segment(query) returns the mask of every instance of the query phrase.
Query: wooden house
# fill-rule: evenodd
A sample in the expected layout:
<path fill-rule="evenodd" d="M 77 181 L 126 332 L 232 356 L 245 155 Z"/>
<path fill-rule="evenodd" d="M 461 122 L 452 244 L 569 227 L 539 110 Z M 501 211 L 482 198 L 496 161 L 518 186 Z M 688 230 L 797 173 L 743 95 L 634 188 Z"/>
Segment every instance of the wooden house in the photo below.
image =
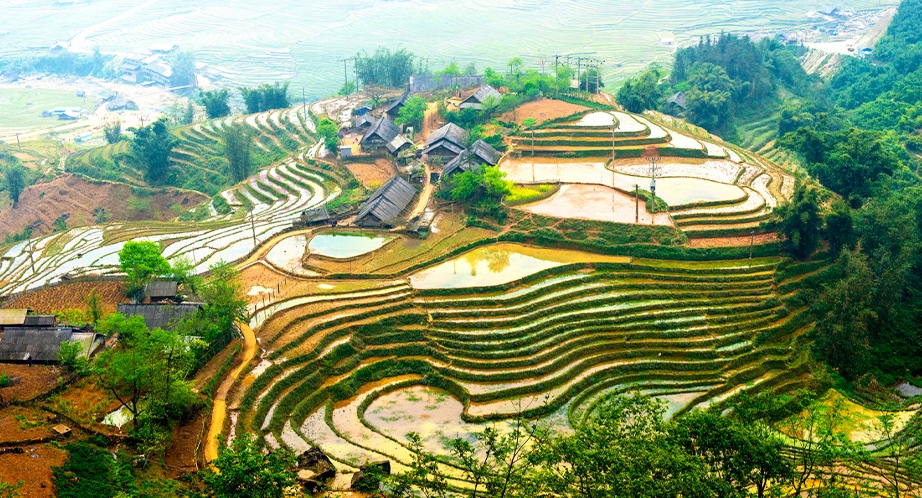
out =
<path fill-rule="evenodd" d="M 489 85 L 484 85 L 475 92 L 458 104 L 459 109 L 463 109 L 470 108 L 479 110 L 483 109 L 483 104 L 487 99 L 492 98 L 496 99 L 497 104 L 501 100 L 502 96 L 499 92 Z"/>
<path fill-rule="evenodd" d="M 406 102 L 410 95 L 410 91 L 407 91 L 397 99 L 388 105 L 384 113 L 392 119 L 396 119 L 398 117 L 400 109 L 405 106 Z"/>
<path fill-rule="evenodd" d="M 439 156 L 445 158 L 453 158 L 457 156 L 466 149 L 466 144 L 469 139 L 469 133 L 453 123 L 448 123 L 431 134 L 427 139 L 423 153 L 429 156 Z"/>
<path fill-rule="evenodd" d="M 484 164 L 495 166 L 501 157 L 501 154 L 494 148 L 482 140 L 478 140 L 470 148 L 466 149 L 460 154 L 444 166 L 442 172 L 442 178 L 448 178 L 453 175 L 465 171 L 471 171 Z"/>
<path fill-rule="evenodd" d="M 383 116 L 368 129 L 361 139 L 359 143 L 362 150 L 368 152 L 373 152 L 385 147 L 393 141 L 400 133 L 399 129 L 387 116 Z"/>
<path fill-rule="evenodd" d="M 358 213 L 354 221 L 354 225 L 366 227 L 392 227 L 403 212 L 417 194 L 417 189 L 399 176 L 395 176 L 374 192 Z"/>

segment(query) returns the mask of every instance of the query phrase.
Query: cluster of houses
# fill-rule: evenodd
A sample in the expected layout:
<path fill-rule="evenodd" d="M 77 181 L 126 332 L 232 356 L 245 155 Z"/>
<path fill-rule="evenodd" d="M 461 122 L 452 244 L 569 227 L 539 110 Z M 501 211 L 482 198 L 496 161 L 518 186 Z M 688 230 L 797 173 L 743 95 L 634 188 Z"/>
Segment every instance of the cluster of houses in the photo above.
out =
<path fill-rule="evenodd" d="M 0 363 L 10 363 L 50 365 L 59 363 L 59 353 L 64 343 L 80 344 L 80 356 L 89 359 L 114 343 L 112 339 L 98 333 L 89 325 L 78 327 L 61 324 L 55 315 L 37 315 L 26 309 L 0 309 Z M 182 320 L 200 311 L 203 304 L 182 302 L 179 296 L 177 282 L 152 282 L 145 287 L 143 302 L 136 304 L 118 304 L 118 312 L 128 316 L 141 316 L 149 329 L 160 328 L 169 331 Z"/>
<path fill-rule="evenodd" d="M 483 164 L 496 165 L 502 156 L 496 149 L 482 140 L 471 141 L 470 133 L 453 123 L 449 123 L 432 132 L 418 148 L 412 141 L 414 129 L 402 130 L 394 121 L 411 94 L 407 91 L 387 105 L 379 117 L 374 116 L 369 105 L 356 109 L 352 122 L 345 127 L 351 132 L 362 133 L 358 141 L 359 153 L 370 157 L 381 156 L 391 157 L 399 163 L 410 163 L 408 171 L 420 172 L 424 170 L 420 161 L 429 163 L 432 170 L 429 177 L 433 183 L 464 171 L 471 171 Z M 378 188 L 362 205 L 353 221 L 355 226 L 379 228 L 400 225 L 401 217 L 419 193 L 418 189 L 402 177 L 395 176 Z M 502 95 L 489 85 L 483 85 L 462 99 L 456 106 L 460 109 L 483 109 L 485 103 L 498 102 Z M 302 213 L 301 222 L 310 225 L 330 222 L 330 212 L 316 208 Z M 353 155 L 352 145 L 345 145 L 340 148 L 340 157 L 347 158 Z"/>
<path fill-rule="evenodd" d="M 131 83 L 169 87 L 173 76 L 173 69 L 171 65 L 164 57 L 177 51 L 179 47 L 174 44 L 161 44 L 151 46 L 147 55 L 134 54 L 124 55 L 119 70 L 120 75 L 123 80 Z"/>

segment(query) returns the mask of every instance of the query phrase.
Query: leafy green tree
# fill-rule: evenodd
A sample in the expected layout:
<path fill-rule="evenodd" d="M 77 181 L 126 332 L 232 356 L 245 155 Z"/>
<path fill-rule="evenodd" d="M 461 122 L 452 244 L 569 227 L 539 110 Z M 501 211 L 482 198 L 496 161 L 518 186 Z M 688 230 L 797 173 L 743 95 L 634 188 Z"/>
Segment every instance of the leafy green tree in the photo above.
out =
<path fill-rule="evenodd" d="M 170 165 L 169 157 L 178 140 L 172 136 L 167 126 L 165 118 L 161 118 L 150 125 L 134 130 L 134 136 L 130 143 L 130 152 L 136 162 L 145 170 L 147 181 L 156 185 L 165 179 Z"/>
<path fill-rule="evenodd" d="M 26 186 L 26 175 L 25 170 L 20 164 L 15 164 L 8 168 L 4 176 L 6 189 L 7 189 L 13 202 L 14 208 L 18 203 L 19 199 Z"/>
<path fill-rule="evenodd" d="M 659 108 L 664 98 L 663 92 L 660 85 L 660 81 L 664 73 L 658 65 L 653 65 L 637 76 L 627 81 L 619 90 L 616 97 L 618 103 L 630 112 L 639 113 L 648 110 Z"/>
<path fill-rule="evenodd" d="M 154 277 L 169 273 L 170 267 L 166 259 L 162 256 L 160 247 L 158 243 L 147 241 L 127 241 L 119 252 L 119 260 L 120 268 L 128 277 L 130 291 L 137 292 Z"/>
<path fill-rule="evenodd" d="M 105 316 L 102 299 L 94 288 L 84 299 L 87 307 L 86 310 L 85 315 L 89 323 L 96 326 L 101 319 Z"/>
<path fill-rule="evenodd" d="M 723 130 L 729 122 L 732 110 L 733 83 L 723 68 L 709 63 L 704 62 L 694 65 L 691 70 L 691 76 L 688 82 L 690 88 L 686 93 L 686 110 L 688 118 L 691 122 L 708 130 L 713 131 Z"/>
<path fill-rule="evenodd" d="M 437 75 L 458 76 L 462 76 L 462 71 L 460 67 L 456 61 L 452 60 L 444 69 L 435 73 Z"/>
<path fill-rule="evenodd" d="M 373 85 L 394 88 L 401 88 L 407 84 L 414 71 L 414 64 L 415 56 L 404 48 L 399 48 L 394 51 L 384 47 L 379 47 L 372 56 L 365 52 L 356 54 L 356 71 L 363 85 Z"/>
<path fill-rule="evenodd" d="M 175 87 L 190 86 L 194 88 L 197 86 L 197 79 L 195 71 L 195 60 L 193 54 L 188 52 L 179 52 L 174 55 L 171 62 L 172 68 L 172 75 L 170 81 L 171 86 Z"/>
<path fill-rule="evenodd" d="M 514 57 L 509 60 L 507 64 L 508 72 L 510 79 L 514 80 L 518 80 L 521 76 L 523 72 L 524 68 L 524 63 L 521 57 Z"/>
<path fill-rule="evenodd" d="M 275 109 L 281 109 L 290 107 L 290 103 L 288 94 L 289 82 L 277 83 L 271 85 L 266 83 L 262 84 L 255 88 L 249 88 L 241 87 L 240 91 L 243 97 L 248 113 L 252 114 Z"/>
<path fill-rule="evenodd" d="M 814 188 L 808 188 L 804 182 L 799 182 L 790 201 L 777 207 L 773 213 L 773 218 L 764 225 L 770 228 L 776 229 L 783 235 L 785 248 L 795 256 L 804 259 L 810 256 L 818 247 L 822 224 L 822 219 L 819 212 L 820 206 L 820 192 Z"/>
<path fill-rule="evenodd" d="M 506 174 L 496 167 L 483 166 L 472 171 L 467 171 L 454 175 L 449 183 L 450 187 L 449 196 L 456 201 L 466 201 L 476 205 L 487 203 L 499 204 L 503 198 L 511 193 L 513 184 L 505 178 Z"/>
<path fill-rule="evenodd" d="M 338 150 L 339 142 L 338 132 L 339 134 L 339 128 L 336 123 L 324 117 L 317 125 L 317 133 L 318 137 L 324 140 L 325 148 L 330 152 L 335 154 Z"/>
<path fill-rule="evenodd" d="M 414 96 L 407 99 L 404 106 L 400 109 L 395 124 L 401 126 L 406 125 L 414 127 L 414 129 L 419 130 L 423 122 L 428 105 L 425 99 L 419 96 Z"/>
<path fill-rule="evenodd" d="M 419 434 L 411 432 L 407 434 L 409 440 L 408 449 L 415 455 L 409 466 L 408 471 L 396 474 L 386 480 L 390 488 L 389 496 L 396 498 L 415 498 L 419 496 L 426 498 L 443 498 L 448 496 L 448 484 L 446 478 L 439 471 L 437 458 L 424 450 L 422 440 Z"/>
<path fill-rule="evenodd" d="M 228 102 L 229 98 L 229 89 L 224 89 L 208 91 L 201 91 L 199 97 L 199 103 L 204 107 L 208 118 L 218 118 L 228 116 L 231 112 L 230 107 Z"/>
<path fill-rule="evenodd" d="M 203 315 L 205 319 L 216 325 L 218 333 L 230 334 L 235 321 L 244 321 L 248 320 L 247 301 L 239 270 L 227 263 L 219 262 L 209 268 L 210 276 L 199 286 L 198 295 L 205 304 Z M 205 336 L 206 342 L 211 342 L 214 338 Z"/>
<path fill-rule="evenodd" d="M 355 82 L 352 81 L 348 82 L 344 82 L 343 86 L 339 90 L 336 95 L 344 96 L 354 94 L 357 90 L 357 86 Z"/>
<path fill-rule="evenodd" d="M 296 473 L 291 470 L 296 464 L 296 457 L 285 449 L 276 449 L 264 456 L 254 436 L 246 432 L 236 436 L 229 448 L 222 445 L 217 459 L 213 462 L 215 471 L 206 471 L 203 476 L 209 493 L 217 498 L 236 498 L 245 496 L 255 498 L 284 498 L 286 488 L 294 484 Z"/>
<path fill-rule="evenodd" d="M 478 73 L 475 62 L 470 62 L 466 67 L 465 65 L 464 74 L 464 75 L 471 76 L 476 76 Z"/>
<path fill-rule="evenodd" d="M 80 375 L 84 375 L 89 372 L 90 368 L 88 360 L 82 355 L 83 349 L 79 343 L 65 342 L 61 344 L 58 356 L 59 363 L 66 371 Z"/>
<path fill-rule="evenodd" d="M 222 137 L 224 144 L 224 154 L 229 163 L 231 175 L 235 182 L 241 182 L 248 178 L 252 172 L 253 167 L 252 158 L 252 147 L 253 139 L 250 127 L 242 123 L 235 122 L 225 127 L 222 132 Z"/>
<path fill-rule="evenodd" d="M 115 121 L 106 123 L 103 128 L 104 134 L 106 141 L 110 144 L 114 144 L 118 142 L 122 139 L 121 122 L 119 121 Z"/>

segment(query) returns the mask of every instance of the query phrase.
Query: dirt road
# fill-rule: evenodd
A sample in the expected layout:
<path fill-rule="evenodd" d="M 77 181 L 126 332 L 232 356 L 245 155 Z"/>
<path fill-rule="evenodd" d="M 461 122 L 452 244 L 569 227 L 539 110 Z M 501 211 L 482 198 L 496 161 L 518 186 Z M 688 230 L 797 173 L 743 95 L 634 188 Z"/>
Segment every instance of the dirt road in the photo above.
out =
<path fill-rule="evenodd" d="M 212 411 L 212 419 L 205 445 L 204 453 L 206 462 L 210 462 L 217 458 L 220 443 L 219 438 L 222 432 L 227 409 L 226 398 L 230 388 L 255 355 L 257 345 L 255 335 L 251 328 L 247 324 L 237 323 L 244 337 L 244 347 L 242 353 L 242 362 L 222 382 L 215 395 Z"/>

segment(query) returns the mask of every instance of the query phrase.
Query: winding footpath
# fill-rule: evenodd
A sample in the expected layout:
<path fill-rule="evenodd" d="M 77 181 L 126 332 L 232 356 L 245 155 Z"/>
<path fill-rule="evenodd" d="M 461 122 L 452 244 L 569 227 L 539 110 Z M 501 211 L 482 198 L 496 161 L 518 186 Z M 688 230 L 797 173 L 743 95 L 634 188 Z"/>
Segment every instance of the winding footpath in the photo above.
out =
<path fill-rule="evenodd" d="M 209 463 L 218 458 L 219 440 L 223 429 L 227 408 L 226 399 L 229 391 L 234 382 L 248 365 L 255 355 L 257 343 L 253 330 L 245 323 L 237 323 L 244 337 L 244 347 L 242 353 L 242 361 L 238 367 L 231 371 L 221 384 L 216 393 L 213 404 L 211 425 L 209 429 L 204 450 L 205 460 Z"/>

